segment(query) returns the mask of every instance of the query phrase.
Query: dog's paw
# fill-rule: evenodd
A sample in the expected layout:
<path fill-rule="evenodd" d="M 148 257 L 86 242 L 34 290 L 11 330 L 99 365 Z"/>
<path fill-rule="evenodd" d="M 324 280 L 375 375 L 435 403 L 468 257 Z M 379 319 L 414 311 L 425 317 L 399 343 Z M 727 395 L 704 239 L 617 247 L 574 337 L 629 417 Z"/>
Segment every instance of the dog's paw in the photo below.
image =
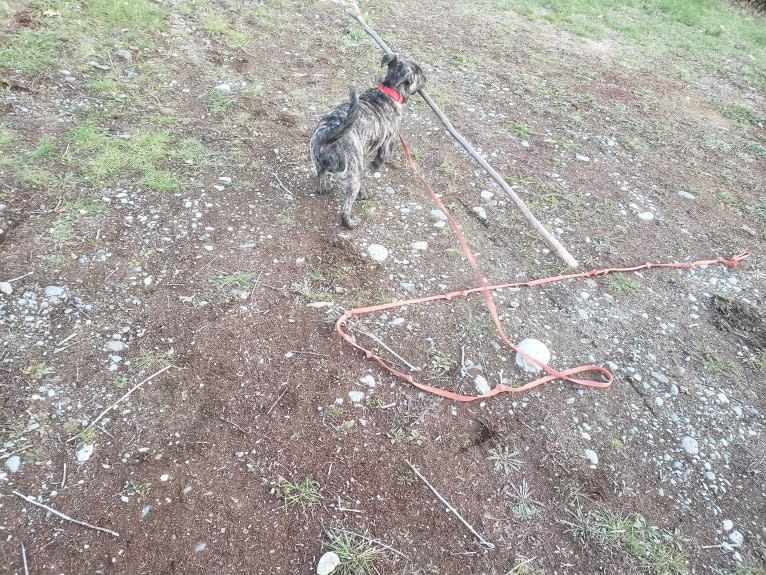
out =
<path fill-rule="evenodd" d="M 349 229 L 352 229 L 358 226 L 360 222 L 360 218 L 353 217 L 349 214 L 341 214 L 341 221 L 343 226 Z"/>
<path fill-rule="evenodd" d="M 360 190 L 359 194 L 358 195 L 358 199 L 363 200 L 370 200 L 373 196 L 372 192 L 371 192 L 367 190 Z"/>

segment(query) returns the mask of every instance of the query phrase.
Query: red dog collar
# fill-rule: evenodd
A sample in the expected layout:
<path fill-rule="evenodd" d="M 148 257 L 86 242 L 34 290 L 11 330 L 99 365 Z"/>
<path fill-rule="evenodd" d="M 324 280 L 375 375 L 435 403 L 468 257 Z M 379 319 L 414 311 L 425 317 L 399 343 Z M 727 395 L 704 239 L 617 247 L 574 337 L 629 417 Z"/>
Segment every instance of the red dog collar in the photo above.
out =
<path fill-rule="evenodd" d="M 377 83 L 376 87 L 382 91 L 387 95 L 393 100 L 400 104 L 403 104 L 404 98 L 399 92 L 392 88 L 381 83 Z"/>

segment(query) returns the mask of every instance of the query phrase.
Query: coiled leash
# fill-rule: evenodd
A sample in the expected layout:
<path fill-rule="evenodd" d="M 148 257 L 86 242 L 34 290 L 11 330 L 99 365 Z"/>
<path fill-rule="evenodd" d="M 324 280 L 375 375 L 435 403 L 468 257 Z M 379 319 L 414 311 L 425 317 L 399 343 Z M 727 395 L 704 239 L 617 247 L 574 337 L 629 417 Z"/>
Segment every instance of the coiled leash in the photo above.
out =
<path fill-rule="evenodd" d="M 518 348 L 506 335 L 501 324 L 492 292 L 499 289 L 523 287 L 533 287 L 563 281 L 604 275 L 616 272 L 631 272 L 653 268 L 666 268 L 689 269 L 707 265 L 720 264 L 733 268 L 749 256 L 749 251 L 730 257 L 690 262 L 648 263 L 632 267 L 599 269 L 520 282 L 490 285 L 477 263 L 459 225 L 420 171 L 406 143 L 400 135 L 400 141 L 409 164 L 435 204 L 445 215 L 456 239 L 475 274 L 479 287 L 443 294 L 439 294 L 384 304 L 351 309 L 344 312 L 336 323 L 335 330 L 347 343 L 363 352 L 368 360 L 372 360 L 393 375 L 426 392 L 459 402 L 482 400 L 504 393 L 522 393 L 554 380 L 563 380 L 583 387 L 606 388 L 612 384 L 614 376 L 607 368 L 590 364 L 559 371 L 549 365 L 543 363 Z M 399 370 L 382 358 L 358 343 L 344 328 L 348 318 L 404 307 L 443 300 L 450 301 L 456 298 L 463 298 L 481 291 L 498 336 L 505 345 L 547 374 L 519 387 L 510 387 L 499 383 L 486 394 L 471 396 L 442 389 L 419 382 L 410 375 Z M 590 373 L 603 379 L 591 379 L 576 377 Z"/>

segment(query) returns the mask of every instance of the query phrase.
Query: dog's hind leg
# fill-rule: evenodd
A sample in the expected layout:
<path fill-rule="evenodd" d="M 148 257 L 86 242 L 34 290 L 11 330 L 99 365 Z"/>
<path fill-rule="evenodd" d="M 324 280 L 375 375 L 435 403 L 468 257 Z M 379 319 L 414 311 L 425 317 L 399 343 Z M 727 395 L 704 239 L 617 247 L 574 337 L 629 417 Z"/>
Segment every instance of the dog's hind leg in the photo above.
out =
<path fill-rule="evenodd" d="M 323 170 L 318 172 L 315 184 L 315 192 L 318 196 L 326 193 L 330 190 L 330 185 L 328 173 Z"/>
<path fill-rule="evenodd" d="M 360 220 L 351 215 L 353 204 L 359 195 L 361 188 L 361 177 L 350 175 L 341 182 L 342 190 L 342 199 L 340 212 L 342 225 L 348 228 L 354 228 L 359 224 Z"/>

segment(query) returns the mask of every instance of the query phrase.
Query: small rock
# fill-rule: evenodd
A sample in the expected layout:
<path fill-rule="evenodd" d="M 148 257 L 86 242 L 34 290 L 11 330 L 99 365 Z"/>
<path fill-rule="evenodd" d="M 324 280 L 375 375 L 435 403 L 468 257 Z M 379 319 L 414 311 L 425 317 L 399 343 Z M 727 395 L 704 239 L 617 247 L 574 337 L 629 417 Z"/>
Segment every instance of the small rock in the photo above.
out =
<path fill-rule="evenodd" d="M 389 254 L 388 249 L 383 246 L 379 244 L 370 244 L 368 247 L 368 253 L 373 260 L 377 262 L 382 262 L 386 260 Z"/>
<path fill-rule="evenodd" d="M 317 575 L 329 575 L 340 565 L 341 561 L 338 555 L 333 552 L 326 552 L 319 560 L 316 571 Z"/>
<path fill-rule="evenodd" d="M 198 543 L 195 547 L 195 553 L 199 553 L 205 550 L 207 545 L 205 544 L 207 543 Z"/>
<path fill-rule="evenodd" d="M 744 542 L 744 536 L 739 530 L 735 530 L 730 532 L 728 537 L 732 544 L 737 546 L 741 546 Z"/>
<path fill-rule="evenodd" d="M 121 58 L 127 61 L 128 61 L 132 60 L 132 56 L 133 56 L 131 51 L 126 49 L 121 49 L 116 52 L 117 57 Z"/>
<path fill-rule="evenodd" d="M 587 156 L 580 154 L 576 154 L 576 156 L 575 156 L 578 161 L 586 162 L 590 162 L 590 158 Z"/>
<path fill-rule="evenodd" d="M 16 473 L 19 469 L 21 465 L 21 458 L 17 455 L 13 455 L 7 459 L 5 463 L 5 467 L 12 473 Z"/>
<path fill-rule="evenodd" d="M 494 193 L 487 190 L 483 190 L 480 195 L 482 199 L 487 200 L 487 201 L 492 199 L 493 198 L 495 194 Z"/>
<path fill-rule="evenodd" d="M 47 286 L 45 289 L 45 293 L 46 297 L 51 298 L 57 298 L 62 297 L 65 293 L 65 288 L 58 286 Z"/>
<path fill-rule="evenodd" d="M 369 388 L 375 388 L 376 384 L 376 382 L 373 376 L 368 374 L 360 378 L 361 383 Z"/>
<path fill-rule="evenodd" d="M 101 64 L 95 61 L 89 61 L 88 64 L 89 65 L 100 70 L 104 71 L 108 71 L 110 68 L 109 66 Z"/>
<path fill-rule="evenodd" d="M 486 220 L 487 216 L 485 208 L 481 206 L 478 206 L 473 208 L 472 207 L 472 211 L 478 216 L 480 220 Z"/>
<path fill-rule="evenodd" d="M 231 92 L 231 88 L 230 84 L 224 83 L 223 84 L 217 85 L 214 89 L 220 92 Z"/>
<path fill-rule="evenodd" d="M 435 209 L 430 212 L 432 218 L 438 221 L 447 221 L 447 216 L 442 211 L 438 209 Z"/>
<path fill-rule="evenodd" d="M 722 522 L 722 526 L 723 530 L 727 532 L 732 530 L 734 526 L 733 521 L 727 519 Z"/>
<path fill-rule="evenodd" d="M 597 465 L 598 463 L 598 456 L 595 451 L 594 451 L 590 449 L 585 449 L 582 454 L 585 458 L 589 460 L 592 465 Z"/>
<path fill-rule="evenodd" d="M 728 404 L 729 403 L 729 399 L 728 398 L 723 392 L 719 392 L 716 397 L 719 404 L 724 405 Z"/>
<path fill-rule="evenodd" d="M 661 372 L 657 371 L 654 371 L 650 373 L 651 377 L 661 384 L 668 385 L 669 381 L 668 377 Z"/>
<path fill-rule="evenodd" d="M 551 356 L 550 351 L 544 343 L 536 339 L 528 338 L 521 341 L 517 346 L 518 350 L 524 353 L 542 363 L 547 365 L 550 360 Z M 521 353 L 517 353 L 515 360 L 516 364 L 527 372 L 534 373 L 541 371 L 542 369 L 521 355 Z"/>
<path fill-rule="evenodd" d="M 653 213 L 651 212 L 640 212 L 642 213 L 638 213 L 638 218 L 644 221 L 650 221 L 654 219 L 655 217 Z"/>
<path fill-rule="evenodd" d="M 699 448 L 697 440 L 689 436 L 683 438 L 681 445 L 684 450 L 691 455 L 695 455 L 699 453 Z"/>
<path fill-rule="evenodd" d="M 364 400 L 365 396 L 364 392 L 352 390 L 348 392 L 348 396 L 350 400 L 354 403 L 360 403 Z"/>
<path fill-rule="evenodd" d="M 114 352 L 120 352 L 124 350 L 126 346 L 124 342 L 117 340 L 110 340 L 107 344 L 108 350 Z"/>
<path fill-rule="evenodd" d="M 2 293 L 6 295 L 10 295 L 14 292 L 13 291 L 12 285 L 8 282 L 0 282 L 0 293 Z"/>
<path fill-rule="evenodd" d="M 694 200 L 697 198 L 692 194 L 686 191 L 679 191 L 677 195 L 685 199 Z"/>
<path fill-rule="evenodd" d="M 423 251 L 427 250 L 429 244 L 425 241 L 418 241 L 411 244 L 411 248 L 416 251 Z"/>
<path fill-rule="evenodd" d="M 474 385 L 476 390 L 480 395 L 484 395 L 490 392 L 491 388 L 487 380 L 480 374 L 475 376 L 474 381 Z"/>
<path fill-rule="evenodd" d="M 77 451 L 76 457 L 78 462 L 81 463 L 87 462 L 91 457 L 94 451 L 94 445 L 90 444 L 86 444 L 81 448 Z"/>
<path fill-rule="evenodd" d="M 576 400 L 576 398 L 574 397 L 569 397 L 565 399 L 565 404 L 570 405 L 574 404 Z"/>

